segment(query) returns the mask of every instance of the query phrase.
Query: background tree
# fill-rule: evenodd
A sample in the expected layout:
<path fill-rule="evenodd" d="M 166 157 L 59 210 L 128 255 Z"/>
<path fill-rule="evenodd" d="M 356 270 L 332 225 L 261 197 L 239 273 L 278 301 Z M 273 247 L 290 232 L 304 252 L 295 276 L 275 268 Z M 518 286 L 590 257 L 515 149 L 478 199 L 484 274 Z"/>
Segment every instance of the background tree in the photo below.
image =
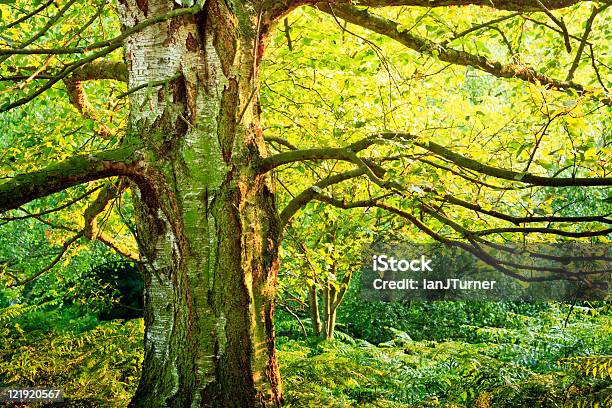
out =
<path fill-rule="evenodd" d="M 0 205 L 8 220 L 21 216 L 45 221 L 44 214 L 74 205 L 82 205 L 84 217 L 63 229 L 66 236 L 52 262 L 33 273 L 10 272 L 7 283 L 18 286 L 33 281 L 55 266 L 78 240 L 96 238 L 122 255 L 141 261 L 145 283 L 145 361 L 133 406 L 273 406 L 282 403 L 281 385 L 275 356 L 273 318 L 280 233 L 302 208 L 316 200 L 341 209 L 368 208 L 403 219 L 407 230 L 443 242 L 455 242 L 490 262 L 485 246 L 520 235 L 531 241 L 544 236 L 603 240 L 610 233 L 608 211 L 568 216 L 558 209 L 556 190 L 569 188 L 586 189 L 594 200 L 605 200 L 610 179 L 610 107 L 606 20 L 609 4 L 570 0 L 501 2 L 394 1 L 364 0 L 352 5 L 345 2 L 318 3 L 316 12 L 299 10 L 290 16 L 284 33 L 275 36 L 271 28 L 301 2 L 175 2 L 159 0 L 88 3 L 70 2 L 3 2 L 2 63 L 5 134 Z M 344 58 L 300 56 L 297 37 L 286 53 L 296 49 L 295 63 L 321 64 L 312 77 L 299 77 L 300 70 L 274 66 L 277 54 L 269 53 L 268 77 L 259 79 L 264 50 L 291 39 L 291 20 L 315 16 L 342 37 L 319 34 L 319 41 L 346 41 Z M 326 108 L 327 114 L 311 115 L 290 92 L 321 92 L 315 104 Z M 34 214 L 26 203 L 69 190 L 67 200 Z M 275 188 L 306 173 L 311 185 L 292 183 L 277 197 L 270 172 L 284 168 Z M 346 182 L 354 183 L 350 197 L 331 195 L 329 187 Z M 500 270 L 524 280 L 523 265 L 499 265 Z M 133 204 L 135 229 L 121 210 L 122 198 Z M 294 86 L 273 102 L 274 88 L 282 80 Z M 52 133 L 42 132 L 52 114 L 63 119 Z M 332 67 L 352 73 L 339 84 L 330 72 Z M 479 10 L 449 7 L 456 5 L 488 6 L 485 20 Z M 103 213 L 113 210 L 118 224 L 105 226 Z M 259 121 L 262 106 L 279 117 L 264 116 L 264 132 Z M 382 51 L 378 35 L 397 41 Z M 139 255 L 124 237 L 134 232 Z M 347 90 L 359 89 L 364 100 L 353 100 Z M 71 108 L 55 102 L 66 97 L 85 121 Z M 359 52 L 365 55 L 358 65 L 349 64 Z M 260 82 L 271 92 L 260 100 Z M 276 153 L 270 155 L 263 132 Z"/>
<path fill-rule="evenodd" d="M 281 262 L 281 281 L 288 280 L 281 284 L 286 290 L 288 299 L 296 299 L 294 288 L 303 293 L 304 284 L 306 289 L 302 297 L 306 297 L 313 334 L 327 339 L 333 338 L 336 325 L 337 311 L 347 293 L 352 278 L 361 266 L 364 250 L 372 241 L 372 229 L 375 219 L 366 211 L 341 211 L 320 203 L 298 223 L 294 222 L 295 226 L 286 229 Z"/>

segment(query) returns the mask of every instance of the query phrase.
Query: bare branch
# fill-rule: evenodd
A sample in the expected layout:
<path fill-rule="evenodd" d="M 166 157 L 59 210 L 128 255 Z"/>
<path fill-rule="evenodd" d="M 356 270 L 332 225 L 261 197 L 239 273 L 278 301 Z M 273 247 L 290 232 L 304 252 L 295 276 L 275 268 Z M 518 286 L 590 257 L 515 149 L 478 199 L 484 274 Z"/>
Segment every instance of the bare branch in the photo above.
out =
<path fill-rule="evenodd" d="M 443 203 L 448 203 L 472 210 L 478 213 L 489 215 L 495 218 L 507 221 L 517 225 L 529 223 L 539 223 L 543 222 L 550 223 L 576 223 L 597 222 L 605 224 L 612 225 L 612 220 L 607 218 L 610 214 L 597 216 L 569 216 L 565 217 L 557 216 L 526 216 L 522 217 L 514 216 L 497 211 L 484 209 L 480 205 L 471 203 L 457 198 L 448 194 L 438 199 Z"/>
<path fill-rule="evenodd" d="M 25 285 L 35 280 L 45 273 L 53 268 L 62 258 L 68 250 L 77 240 L 83 236 L 83 232 L 81 231 L 71 237 L 71 238 L 64 242 L 60 251 L 52 261 L 46 266 L 31 276 L 22 281 L 18 281 L 8 286 L 11 287 L 20 286 Z"/>
<path fill-rule="evenodd" d="M 321 190 L 335 184 L 358 177 L 365 174 L 365 170 L 362 166 L 358 168 L 345 172 L 330 176 L 320 181 L 303 191 L 290 201 L 280 214 L 280 220 L 281 230 L 283 229 L 295 214 L 301 208 L 320 194 Z"/>
<path fill-rule="evenodd" d="M 531 233 L 539 233 L 569 237 L 576 238 L 584 238 L 589 237 L 604 236 L 612 233 L 612 228 L 609 228 L 601 230 L 592 231 L 574 232 L 542 227 L 526 227 L 522 228 L 518 227 L 512 227 L 508 228 L 494 228 L 485 230 L 469 232 L 472 236 L 482 236 L 501 233 L 520 233 L 524 234 Z"/>
<path fill-rule="evenodd" d="M 607 8 L 612 4 L 606 4 L 599 8 L 594 6 L 592 11 L 585 25 L 585 29 L 579 46 L 576 55 L 568 72 L 566 79 L 566 81 L 571 81 L 579 65 L 581 57 L 588 40 L 588 38 L 592 29 L 593 23 L 597 15 L 603 11 Z"/>
<path fill-rule="evenodd" d="M 10 23 L 5 26 L 0 28 L 0 32 L 1 32 L 14 27 L 20 24 L 34 16 L 38 14 L 48 7 L 50 5 L 54 3 L 54 0 L 48 0 L 48 1 L 44 3 L 36 9 L 14 21 Z"/>
<path fill-rule="evenodd" d="M 0 221 L 4 221 L 6 222 L 10 221 L 21 220 L 29 218 L 34 218 L 60 211 L 68 207 L 73 205 L 78 202 L 92 194 L 94 192 L 102 188 L 102 186 L 98 186 L 94 188 L 87 191 L 81 195 L 57 207 L 37 213 L 29 213 L 26 215 L 22 216 L 4 217 L 0 217 Z"/>

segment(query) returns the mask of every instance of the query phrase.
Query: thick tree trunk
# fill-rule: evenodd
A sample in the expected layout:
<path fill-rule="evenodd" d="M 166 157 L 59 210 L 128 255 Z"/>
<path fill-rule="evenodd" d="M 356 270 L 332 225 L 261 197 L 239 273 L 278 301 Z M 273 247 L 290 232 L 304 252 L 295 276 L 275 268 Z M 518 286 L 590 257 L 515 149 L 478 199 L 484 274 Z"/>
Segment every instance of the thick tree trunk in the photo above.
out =
<path fill-rule="evenodd" d="M 147 27 L 127 40 L 125 50 L 129 73 L 130 96 L 131 110 L 127 143 L 135 143 L 144 159 L 142 180 L 136 180 L 134 194 L 141 258 L 145 265 L 145 354 L 142 377 L 131 407 L 242 407 L 279 406 L 281 402 L 281 384 L 275 354 L 273 318 L 277 274 L 278 220 L 268 176 L 257 175 L 256 165 L 266 153 L 260 128 L 257 99 L 260 23 L 254 8 L 246 2 L 233 2 L 230 10 L 226 1 L 206 0 L 204 10 Z M 118 0 L 118 10 L 125 26 L 131 27 L 146 19 L 170 12 L 178 5 L 168 0 Z"/>

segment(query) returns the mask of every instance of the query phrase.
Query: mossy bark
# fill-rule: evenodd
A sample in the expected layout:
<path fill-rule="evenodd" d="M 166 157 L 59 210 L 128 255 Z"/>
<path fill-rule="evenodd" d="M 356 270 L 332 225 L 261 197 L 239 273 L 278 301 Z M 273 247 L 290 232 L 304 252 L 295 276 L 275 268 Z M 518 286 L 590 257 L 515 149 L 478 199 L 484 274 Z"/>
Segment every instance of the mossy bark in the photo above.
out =
<path fill-rule="evenodd" d="M 250 3 L 207 0 L 202 11 L 148 27 L 128 39 L 125 44 L 130 89 L 139 89 L 130 93 L 131 111 L 127 143 L 134 139 L 141 147 L 143 181 L 133 185 L 140 255 L 145 267 L 145 354 L 142 377 L 131 407 L 246 407 L 279 406 L 282 400 L 280 379 L 275 354 L 273 319 L 278 263 L 279 223 L 269 176 L 259 174 L 256 167 L 267 154 L 261 133 L 258 108 L 258 66 L 262 37 L 257 14 Z M 118 10 L 124 24 L 128 27 L 176 8 L 175 2 L 163 0 L 118 0 Z M 167 80 L 166 85 L 141 87 L 148 83 L 158 84 Z"/>

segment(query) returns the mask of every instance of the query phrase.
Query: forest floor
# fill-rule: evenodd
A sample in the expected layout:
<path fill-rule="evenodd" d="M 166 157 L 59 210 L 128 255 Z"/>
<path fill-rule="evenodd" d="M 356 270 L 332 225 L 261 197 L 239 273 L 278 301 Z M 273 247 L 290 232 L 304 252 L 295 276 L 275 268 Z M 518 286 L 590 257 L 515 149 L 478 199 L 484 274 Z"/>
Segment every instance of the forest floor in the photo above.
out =
<path fill-rule="evenodd" d="M 504 407 L 612 407 L 612 318 L 608 304 L 598 308 L 574 307 L 568 320 L 568 306 L 553 304 L 525 314 L 505 311 L 505 327 L 457 325 L 447 339 L 414 339 L 407 333 L 391 327 L 384 327 L 387 340 L 377 345 L 340 330 L 332 341 L 304 337 L 295 320 L 280 318 L 276 329 L 282 334 L 277 341 L 287 407 L 474 407 L 481 408 Z M 22 308 L 13 306 L 0 311 L 0 384 L 25 386 L 48 385 L 64 388 L 67 403 L 63 406 L 120 407 L 126 406 L 137 384 L 142 356 L 143 319 L 100 322 L 93 314 L 80 315 L 75 308 Z"/>

